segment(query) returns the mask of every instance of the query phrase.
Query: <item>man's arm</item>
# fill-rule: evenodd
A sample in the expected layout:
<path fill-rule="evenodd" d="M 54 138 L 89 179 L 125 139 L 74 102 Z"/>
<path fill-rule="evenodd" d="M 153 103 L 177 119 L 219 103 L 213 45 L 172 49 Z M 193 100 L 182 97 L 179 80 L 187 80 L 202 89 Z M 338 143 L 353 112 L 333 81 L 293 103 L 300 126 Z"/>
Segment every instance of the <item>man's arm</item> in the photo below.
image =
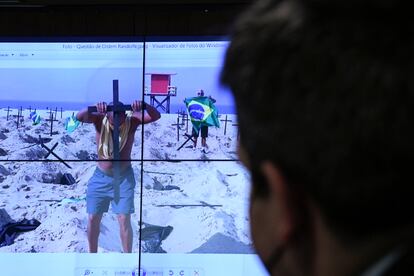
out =
<path fill-rule="evenodd" d="M 96 124 L 102 118 L 106 111 L 106 106 L 108 105 L 104 102 L 101 102 L 96 104 L 97 110 L 97 112 L 95 112 L 89 113 L 87 108 L 85 108 L 79 111 L 76 115 L 76 119 L 84 123 L 92 123 Z"/>
<path fill-rule="evenodd" d="M 158 120 L 161 116 L 158 110 L 154 107 L 148 104 L 135 100 L 131 105 L 133 111 L 132 118 L 139 121 L 137 122 L 146 124 Z M 145 109 L 143 109 L 143 108 L 145 104 Z"/>

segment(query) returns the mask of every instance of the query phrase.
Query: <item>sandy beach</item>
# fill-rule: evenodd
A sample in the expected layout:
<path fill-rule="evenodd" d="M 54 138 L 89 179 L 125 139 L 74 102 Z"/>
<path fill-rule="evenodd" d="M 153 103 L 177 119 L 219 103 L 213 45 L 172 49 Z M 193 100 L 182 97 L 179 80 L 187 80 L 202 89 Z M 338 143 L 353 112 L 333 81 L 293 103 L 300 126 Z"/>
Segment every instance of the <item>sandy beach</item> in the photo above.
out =
<path fill-rule="evenodd" d="M 177 114 L 162 114 L 162 119 L 142 127 L 137 130 L 131 158 L 137 185 L 135 189 L 135 212 L 132 217 L 134 236 L 133 252 L 138 252 L 139 221 L 141 212 L 143 226 L 141 252 L 157 253 L 252 253 L 248 225 L 249 176 L 237 160 L 236 150 L 237 136 L 236 117 L 229 114 L 225 135 L 223 121 L 221 128 L 210 127 L 207 142 L 209 149 L 207 153 L 201 152 L 201 140 L 197 149 L 190 148 L 192 141 L 177 150 L 186 140 L 184 133 L 191 133 L 191 123 L 179 118 L 180 127 L 177 141 Z M 53 122 L 53 135 L 50 137 L 50 121 L 45 121 L 49 116 L 46 110 L 36 111 L 44 119 L 37 125 L 32 125 L 28 110 L 24 110 L 17 129 L 17 109 L 12 109 L 7 120 L 7 112 L 3 107 L 0 111 L 0 208 L 7 212 L 10 220 L 36 219 L 42 223 L 37 229 L 19 235 L 12 245 L 0 247 L 0 252 L 88 252 L 86 232 L 87 220 L 85 194 L 88 180 L 96 167 L 96 157 L 95 130 L 92 124 L 81 124 L 74 132 L 68 133 L 64 128 L 65 118 L 71 115 L 72 111 L 57 112 L 57 121 Z M 122 252 L 116 215 L 110 211 L 103 217 L 98 252 Z M 40 139 L 49 150 L 57 143 L 53 152 L 67 162 L 71 169 L 51 154 L 47 159 L 52 161 L 46 162 L 44 157 L 49 151 L 40 145 Z M 65 173 L 72 175 L 76 182 L 70 185 L 60 184 Z M 144 149 L 142 161 L 141 152 L 142 144 Z M 224 119 L 226 115 L 221 115 L 220 119 Z"/>

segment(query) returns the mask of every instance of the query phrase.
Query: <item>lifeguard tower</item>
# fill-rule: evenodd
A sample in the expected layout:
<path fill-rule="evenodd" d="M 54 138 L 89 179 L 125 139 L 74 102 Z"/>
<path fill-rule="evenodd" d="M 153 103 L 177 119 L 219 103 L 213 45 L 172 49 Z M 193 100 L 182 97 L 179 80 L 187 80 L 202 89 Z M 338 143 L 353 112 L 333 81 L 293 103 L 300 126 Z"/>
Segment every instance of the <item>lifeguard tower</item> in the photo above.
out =
<path fill-rule="evenodd" d="M 170 113 L 170 97 L 177 95 L 177 87 L 171 85 L 171 76 L 176 75 L 176 73 L 146 73 L 146 75 L 150 75 L 150 90 L 146 85 L 144 95 L 150 97 L 150 104 L 156 108 L 160 108 L 167 113 Z"/>

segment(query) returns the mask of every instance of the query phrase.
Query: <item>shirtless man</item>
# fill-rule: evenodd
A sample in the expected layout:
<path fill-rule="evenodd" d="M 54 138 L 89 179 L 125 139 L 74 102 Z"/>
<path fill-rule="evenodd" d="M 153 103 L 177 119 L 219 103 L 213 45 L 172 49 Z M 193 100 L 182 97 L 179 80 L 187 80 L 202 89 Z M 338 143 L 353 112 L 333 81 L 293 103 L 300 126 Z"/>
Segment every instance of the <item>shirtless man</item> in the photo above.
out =
<path fill-rule="evenodd" d="M 160 114 L 154 107 L 138 101 L 134 101 L 131 106 L 133 112 L 132 116 L 127 117 L 126 114 L 119 114 L 120 136 L 120 159 L 126 161 L 120 161 L 119 164 L 120 171 L 119 176 L 119 180 L 115 182 L 114 175 L 113 150 L 112 138 L 113 118 L 113 112 L 107 112 L 107 104 L 104 102 L 97 103 L 97 112 L 92 113 L 88 113 L 87 108 L 80 111 L 75 117 L 80 121 L 86 123 L 93 123 L 96 130 L 96 141 L 98 148 L 98 159 L 103 161 L 98 161 L 97 168 L 88 183 L 87 193 L 88 233 L 89 252 L 96 253 L 98 246 L 98 239 L 100 231 L 100 225 L 103 213 L 107 212 L 111 202 L 113 212 L 117 214 L 120 227 L 120 236 L 124 253 L 132 253 L 132 246 L 133 236 L 131 224 L 131 215 L 134 211 L 134 195 L 135 181 L 133 172 L 130 161 L 135 132 L 140 124 L 145 124 L 153 122 L 160 118 Z"/>

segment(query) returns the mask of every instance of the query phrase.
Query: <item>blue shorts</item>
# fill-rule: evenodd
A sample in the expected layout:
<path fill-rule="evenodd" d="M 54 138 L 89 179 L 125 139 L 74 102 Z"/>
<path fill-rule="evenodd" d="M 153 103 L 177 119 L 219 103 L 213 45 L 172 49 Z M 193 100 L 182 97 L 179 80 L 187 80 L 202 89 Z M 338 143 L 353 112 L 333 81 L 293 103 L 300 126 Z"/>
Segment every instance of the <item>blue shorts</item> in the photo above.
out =
<path fill-rule="evenodd" d="M 111 203 L 113 212 L 117 214 L 129 214 L 134 213 L 134 196 L 135 180 L 132 167 L 128 167 L 121 175 L 118 182 L 114 177 L 107 174 L 97 167 L 94 172 L 93 176 L 88 181 L 86 198 L 87 206 L 87 214 L 101 214 L 108 211 L 110 202 Z"/>

